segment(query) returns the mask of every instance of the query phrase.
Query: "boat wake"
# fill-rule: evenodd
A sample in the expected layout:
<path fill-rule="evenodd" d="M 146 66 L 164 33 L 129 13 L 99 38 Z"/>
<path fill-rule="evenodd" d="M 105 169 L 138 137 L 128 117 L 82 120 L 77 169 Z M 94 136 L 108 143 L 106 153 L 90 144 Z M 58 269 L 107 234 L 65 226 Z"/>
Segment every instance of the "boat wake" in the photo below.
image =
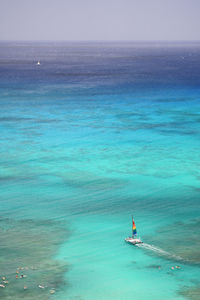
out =
<path fill-rule="evenodd" d="M 137 239 L 137 232 L 135 223 L 132 216 L 132 238 L 126 238 L 125 241 L 130 243 L 140 248 L 142 248 L 149 251 L 153 252 L 157 255 L 162 256 L 160 257 L 164 257 L 167 259 L 182 261 L 184 261 L 184 259 L 180 256 L 173 254 L 161 249 L 162 248 L 157 247 L 153 245 L 141 242 L 141 240 L 139 239 Z"/>
<path fill-rule="evenodd" d="M 143 244 L 136 244 L 135 246 L 151 251 L 157 254 L 158 255 L 162 256 L 166 258 L 180 261 L 181 261 L 185 260 L 180 256 L 173 254 L 170 253 L 161 249 L 161 248 L 156 247 L 156 246 L 145 243 L 141 243 Z"/>

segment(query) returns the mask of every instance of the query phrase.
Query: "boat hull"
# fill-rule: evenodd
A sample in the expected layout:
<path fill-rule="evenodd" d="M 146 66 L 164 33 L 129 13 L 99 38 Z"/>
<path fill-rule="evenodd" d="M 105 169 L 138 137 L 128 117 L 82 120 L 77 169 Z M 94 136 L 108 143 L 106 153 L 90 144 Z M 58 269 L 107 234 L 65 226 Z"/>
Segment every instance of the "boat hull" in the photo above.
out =
<path fill-rule="evenodd" d="M 128 237 L 130 238 L 125 238 L 125 240 L 126 242 L 134 245 L 144 243 L 138 238 L 134 238 Z"/>

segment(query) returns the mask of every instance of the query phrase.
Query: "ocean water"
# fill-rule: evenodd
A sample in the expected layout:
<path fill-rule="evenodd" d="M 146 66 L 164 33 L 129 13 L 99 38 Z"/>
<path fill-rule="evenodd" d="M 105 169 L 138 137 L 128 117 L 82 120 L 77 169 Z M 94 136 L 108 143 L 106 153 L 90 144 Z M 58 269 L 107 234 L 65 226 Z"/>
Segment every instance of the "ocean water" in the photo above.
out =
<path fill-rule="evenodd" d="M 9 280 L 0 290 L 0 294 L 4 300 L 21 299 L 25 295 L 27 299 L 89 300 L 98 299 L 173 300 L 200 299 L 200 204 L 200 43 L 64 43 L 0 42 L 0 185 L 1 193 L 0 234 L 1 238 L 0 255 L 0 273 Z M 138 232 L 145 244 L 137 247 L 126 244 L 123 239 L 131 234 L 131 218 L 133 214 Z M 27 278 L 15 278 L 23 273 Z"/>

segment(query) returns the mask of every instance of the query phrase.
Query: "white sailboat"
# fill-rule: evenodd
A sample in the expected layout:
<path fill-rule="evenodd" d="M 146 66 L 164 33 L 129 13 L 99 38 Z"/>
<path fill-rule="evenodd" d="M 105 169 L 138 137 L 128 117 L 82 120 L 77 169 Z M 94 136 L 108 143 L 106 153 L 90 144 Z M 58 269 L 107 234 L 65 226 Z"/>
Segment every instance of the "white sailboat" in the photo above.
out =
<path fill-rule="evenodd" d="M 39 60 L 37 63 L 37 65 L 40 65 L 41 64 Z"/>
<path fill-rule="evenodd" d="M 134 245 L 143 243 L 140 238 L 137 238 L 137 232 L 135 223 L 133 219 L 133 216 L 132 219 L 132 237 L 125 238 L 125 240 L 126 242 Z"/>

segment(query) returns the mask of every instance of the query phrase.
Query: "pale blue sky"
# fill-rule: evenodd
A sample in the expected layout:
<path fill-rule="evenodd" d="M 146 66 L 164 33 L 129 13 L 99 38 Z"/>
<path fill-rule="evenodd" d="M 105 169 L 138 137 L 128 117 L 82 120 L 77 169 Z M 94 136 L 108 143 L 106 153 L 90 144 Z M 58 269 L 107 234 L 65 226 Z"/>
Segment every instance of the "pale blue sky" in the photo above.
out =
<path fill-rule="evenodd" d="M 200 40 L 200 0 L 0 0 L 0 40 Z"/>

